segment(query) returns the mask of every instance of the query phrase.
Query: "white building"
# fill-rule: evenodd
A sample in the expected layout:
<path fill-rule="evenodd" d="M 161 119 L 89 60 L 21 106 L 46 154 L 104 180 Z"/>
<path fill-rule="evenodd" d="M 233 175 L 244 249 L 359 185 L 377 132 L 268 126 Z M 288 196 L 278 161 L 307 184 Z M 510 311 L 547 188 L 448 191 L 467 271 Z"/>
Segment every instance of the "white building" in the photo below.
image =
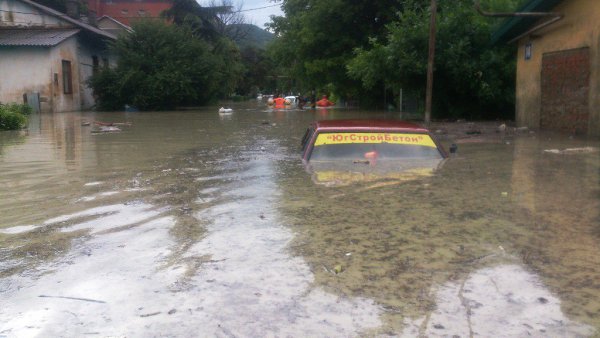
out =
<path fill-rule="evenodd" d="M 115 35 L 92 26 L 62 13 L 28 0 L 0 0 L 0 102 L 4 103 L 28 101 L 36 110 L 38 101 L 41 112 L 59 112 L 85 110 L 92 108 L 95 102 L 91 88 L 85 83 L 91 75 L 101 67 L 105 67 L 114 62 L 114 58 L 109 54 L 108 42 L 116 40 Z"/>

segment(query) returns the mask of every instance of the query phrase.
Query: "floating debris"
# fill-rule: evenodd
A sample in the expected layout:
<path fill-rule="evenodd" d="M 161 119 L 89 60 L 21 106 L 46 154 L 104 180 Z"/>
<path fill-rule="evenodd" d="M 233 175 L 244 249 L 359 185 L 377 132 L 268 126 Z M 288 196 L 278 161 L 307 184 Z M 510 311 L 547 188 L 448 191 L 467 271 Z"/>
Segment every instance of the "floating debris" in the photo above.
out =
<path fill-rule="evenodd" d="M 92 299 L 75 297 L 61 296 L 54 296 L 44 295 L 40 295 L 37 297 L 44 298 L 58 298 L 65 299 L 82 301 L 100 303 L 106 303 L 105 301 L 97 300 Z"/>
<path fill-rule="evenodd" d="M 100 126 L 130 126 L 133 124 L 130 122 L 108 122 L 94 121 L 94 124 Z"/>
<path fill-rule="evenodd" d="M 594 153 L 599 151 L 599 149 L 594 147 L 582 147 L 578 148 L 567 148 L 563 150 L 555 149 L 550 149 L 544 150 L 544 153 L 559 154 L 575 154 L 590 153 Z"/>
<path fill-rule="evenodd" d="M 233 109 L 229 108 L 227 108 L 221 107 L 219 110 L 219 114 L 222 115 L 229 115 L 233 113 Z"/>
<path fill-rule="evenodd" d="M 119 128 L 114 126 L 100 126 L 100 127 L 91 131 L 93 133 L 111 133 L 123 131 Z"/>

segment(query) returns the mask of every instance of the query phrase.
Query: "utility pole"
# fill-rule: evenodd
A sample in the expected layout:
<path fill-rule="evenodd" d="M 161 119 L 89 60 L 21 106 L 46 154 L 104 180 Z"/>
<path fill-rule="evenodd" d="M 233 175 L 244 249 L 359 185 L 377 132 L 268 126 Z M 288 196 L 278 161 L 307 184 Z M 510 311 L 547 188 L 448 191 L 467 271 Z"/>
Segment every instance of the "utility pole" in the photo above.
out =
<path fill-rule="evenodd" d="M 437 0 L 431 0 L 431 8 L 430 6 L 431 14 L 430 22 L 429 43 L 429 52 L 428 61 L 427 80 L 426 97 L 425 108 L 425 122 L 428 126 L 431 121 L 432 94 L 433 86 L 434 61 L 435 53 L 436 27 Z"/>

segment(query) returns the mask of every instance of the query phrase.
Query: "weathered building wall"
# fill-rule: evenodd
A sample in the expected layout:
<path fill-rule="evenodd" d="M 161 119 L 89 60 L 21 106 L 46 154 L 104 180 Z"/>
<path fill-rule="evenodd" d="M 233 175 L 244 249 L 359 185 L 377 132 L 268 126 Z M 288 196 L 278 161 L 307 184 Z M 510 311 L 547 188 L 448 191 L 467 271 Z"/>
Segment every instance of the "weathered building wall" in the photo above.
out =
<path fill-rule="evenodd" d="M 53 94 L 52 99 L 53 112 L 61 112 L 76 111 L 81 109 L 81 99 L 79 81 L 79 67 L 77 38 L 74 36 L 52 48 L 50 55 Z M 72 93 L 64 93 L 64 84 L 62 60 L 71 62 L 71 71 Z"/>
<path fill-rule="evenodd" d="M 42 111 L 52 111 L 51 103 L 52 95 L 52 74 L 50 58 L 50 49 L 41 47 L 13 47 L 0 49 L 0 101 L 5 103 L 14 102 L 23 103 L 23 93 L 36 92 L 40 93 Z"/>
<path fill-rule="evenodd" d="M 53 47 L 16 47 L 0 49 L 0 102 L 23 102 L 23 94 L 33 92 L 39 92 L 42 112 L 56 112 L 75 111 L 92 107 L 94 103 L 91 91 L 85 84 L 86 77 L 80 74 L 81 67 L 79 54 L 83 54 L 85 61 L 88 57 L 89 51 L 78 51 L 77 38 L 74 36 Z M 72 93 L 64 93 L 63 60 L 71 62 Z M 84 94 L 87 101 L 81 100 Z M 90 71 L 85 74 L 91 74 L 91 64 Z"/>
<path fill-rule="evenodd" d="M 575 72 L 580 72 L 585 58 L 589 59 L 589 74 L 580 75 L 589 77 L 588 96 L 586 100 L 579 100 L 580 91 L 567 88 L 567 86 L 578 86 L 569 79 L 559 79 L 556 85 L 560 89 L 557 95 L 564 95 L 563 102 L 572 102 L 577 99 L 588 107 L 583 107 L 574 105 L 555 108 L 563 114 L 561 125 L 558 129 L 585 132 L 592 135 L 600 135 L 600 96 L 598 92 L 600 88 L 599 51 L 600 23 L 600 2 L 585 0 L 562 1 L 553 11 L 564 14 L 564 19 L 519 40 L 519 44 L 517 68 L 516 101 L 517 121 L 518 125 L 539 128 L 541 125 L 543 106 L 549 107 L 556 104 L 556 100 L 545 99 L 552 97 L 547 95 L 542 99 L 542 63 L 545 54 L 547 58 L 553 53 L 589 48 L 589 55 L 573 61 L 566 57 L 563 66 Z M 585 131 L 579 130 L 582 123 L 579 119 L 587 114 L 587 127 Z M 526 47 L 529 43 L 531 50 L 531 58 L 526 60 Z M 554 124 L 551 128 L 557 129 Z"/>
<path fill-rule="evenodd" d="M 88 79 L 94 74 L 94 58 L 96 61 L 98 70 L 103 67 L 109 66 L 113 66 L 116 59 L 114 56 L 111 56 L 106 47 L 88 43 L 85 39 L 80 38 L 77 56 L 78 60 L 78 73 L 79 75 L 77 79 L 79 86 L 79 91 L 81 102 L 80 109 L 85 110 L 92 109 L 95 105 L 95 101 L 92 88 L 89 87 L 87 83 Z"/>
<path fill-rule="evenodd" d="M 25 26 L 29 27 L 34 26 L 43 26 L 47 28 L 64 28 L 73 27 L 73 25 L 58 18 L 44 14 L 39 10 L 19 1 L 11 0 L 0 0 L 0 27 L 5 26 Z"/>
<path fill-rule="evenodd" d="M 92 74 L 96 63 L 98 69 L 109 62 L 114 62 L 114 57 L 109 57 L 106 43 L 101 36 L 102 32 L 96 32 L 93 27 L 83 27 L 61 20 L 60 13 L 46 13 L 33 6 L 17 0 L 0 0 L 0 25 L 12 29 L 3 31 L 11 38 L 10 31 L 31 32 L 30 39 L 26 34 L 0 47 L 0 102 L 23 102 L 23 94 L 32 92 L 40 94 L 41 112 L 61 112 L 91 109 L 95 104 L 92 90 L 87 86 L 87 81 Z M 39 34 L 35 32 L 51 32 L 59 28 L 78 28 L 75 34 L 57 41 L 52 40 L 53 34 Z M 65 90 L 65 82 L 63 61 L 70 61 L 70 70 L 71 86 L 70 90 Z"/>

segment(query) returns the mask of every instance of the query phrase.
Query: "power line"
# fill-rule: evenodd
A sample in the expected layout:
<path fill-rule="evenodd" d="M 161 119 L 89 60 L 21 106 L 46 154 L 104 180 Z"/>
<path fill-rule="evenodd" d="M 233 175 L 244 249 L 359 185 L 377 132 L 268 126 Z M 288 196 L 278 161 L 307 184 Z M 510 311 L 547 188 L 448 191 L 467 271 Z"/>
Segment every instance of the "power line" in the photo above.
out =
<path fill-rule="evenodd" d="M 275 4 L 271 5 L 248 9 L 244 9 L 236 11 L 232 11 L 231 13 L 236 13 L 253 11 L 263 9 L 269 8 L 277 6 L 280 6 L 280 4 Z M 0 12 L 8 12 L 20 14 L 33 15 L 37 15 L 41 16 L 46 15 L 50 15 L 48 14 L 41 13 L 25 12 L 8 10 L 4 10 L 0 9 Z M 66 17 L 70 17 L 66 14 L 63 13 L 56 15 L 53 16 Z M 133 18 L 129 16 L 122 17 L 124 16 L 115 17 L 117 16 L 110 16 L 113 18 Z M 161 18 L 159 17 L 141 16 L 140 18 Z M 210 7 L 206 7 L 204 8 L 208 8 Z"/>
<path fill-rule="evenodd" d="M 279 4 L 272 4 L 274 5 L 270 5 L 256 8 L 242 10 L 236 11 L 234 12 L 244 12 L 258 10 L 272 7 L 279 6 L 281 5 Z"/>

